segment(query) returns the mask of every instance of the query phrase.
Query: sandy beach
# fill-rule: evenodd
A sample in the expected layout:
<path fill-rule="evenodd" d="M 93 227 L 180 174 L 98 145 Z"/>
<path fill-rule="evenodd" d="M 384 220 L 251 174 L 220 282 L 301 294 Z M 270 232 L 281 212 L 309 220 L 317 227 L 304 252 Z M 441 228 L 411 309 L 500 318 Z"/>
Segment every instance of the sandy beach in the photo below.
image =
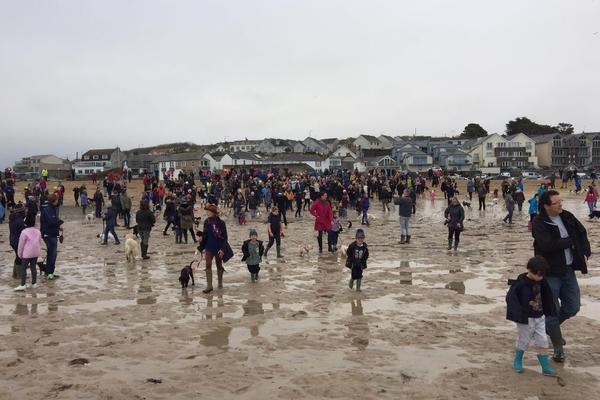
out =
<path fill-rule="evenodd" d="M 8 222 L 0 226 L 0 399 L 477 399 L 600 399 L 600 257 L 592 255 L 589 275 L 578 274 L 582 304 L 579 315 L 563 324 L 567 358 L 565 365 L 556 365 L 560 378 L 542 376 L 533 349 L 525 355 L 525 373 L 517 374 L 511 368 L 516 331 L 513 323 L 505 320 L 507 279 L 516 277 L 533 254 L 531 234 L 527 231 L 527 204 L 522 213 L 515 211 L 514 225 L 504 225 L 501 220 L 506 211 L 489 198 L 486 212 L 467 209 L 465 227 L 458 253 L 448 252 L 443 216 L 446 203 L 439 190 L 434 204 L 428 198 L 419 199 L 416 216 L 411 219 L 412 237 L 410 245 L 399 245 L 398 210 L 383 214 L 379 202 L 373 201 L 371 226 L 365 228 L 371 256 L 360 294 L 347 287 L 349 273 L 340 254 L 312 253 L 300 258 L 297 248 L 303 243 L 316 244 L 312 218 L 306 211 L 300 219 L 288 214 L 289 225 L 282 246 L 283 260 L 270 255 L 263 263 L 259 282 L 252 284 L 239 250 L 251 227 L 258 229 L 259 239 L 267 241 L 266 214 L 240 227 L 232 217 L 225 218 L 235 256 L 226 266 L 225 289 L 204 295 L 204 269 L 195 269 L 196 286 L 182 293 L 178 280 L 180 268 L 197 258 L 194 244 L 175 244 L 174 235 L 162 236 L 163 221 L 161 217 L 150 239 L 150 260 L 126 263 L 123 245 L 100 246 L 98 237 L 103 223 L 84 225 L 81 210 L 73 206 L 72 182 L 66 182 L 66 205 L 61 209 L 66 241 L 60 246 L 56 272 L 63 276 L 54 282 L 41 279 L 37 289 L 15 294 L 12 273 L 13 253 L 8 242 Z M 586 226 L 593 254 L 598 247 L 600 220 L 589 221 L 583 197 L 561 189 L 565 209 L 574 213 Z M 341 234 L 340 242 L 349 244 L 360 221 L 355 212 L 350 213 L 354 228 Z M 132 182 L 129 192 L 139 199 L 140 181 Z M 527 182 L 527 199 L 537 183 Z M 118 227 L 117 232 L 123 240 L 126 230 Z M 492 189 L 500 186 L 500 181 L 492 181 Z"/>

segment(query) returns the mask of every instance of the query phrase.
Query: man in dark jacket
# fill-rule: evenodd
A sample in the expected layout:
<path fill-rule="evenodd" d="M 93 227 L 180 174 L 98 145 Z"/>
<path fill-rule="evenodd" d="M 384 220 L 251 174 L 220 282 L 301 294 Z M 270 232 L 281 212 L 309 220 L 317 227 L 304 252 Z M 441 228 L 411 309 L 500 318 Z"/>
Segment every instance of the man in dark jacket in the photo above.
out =
<path fill-rule="evenodd" d="M 400 244 L 409 243 L 411 238 L 409 225 L 410 219 L 412 215 L 413 202 L 410 196 L 408 189 L 405 189 L 402 195 L 399 199 L 398 197 L 394 198 L 394 204 L 399 206 L 399 213 L 400 227 L 401 235 Z"/>
<path fill-rule="evenodd" d="M 558 191 L 550 190 L 541 195 L 539 200 L 540 208 L 540 214 L 533 220 L 532 229 L 532 234 L 534 238 L 534 253 L 543 257 L 547 260 L 549 267 L 546 279 L 552 290 L 554 300 L 558 313 L 558 317 L 548 317 L 546 321 L 547 331 L 551 339 L 554 349 L 553 359 L 558 362 L 564 362 L 563 340 L 560 325 L 566 320 L 576 315 L 580 308 L 580 292 L 576 276 L 574 271 L 578 270 L 585 274 L 587 273 L 587 259 L 591 256 L 591 252 L 586 230 L 573 214 L 562 209 L 562 204 Z"/>
<path fill-rule="evenodd" d="M 97 218 L 101 218 L 102 208 L 104 203 L 104 199 L 102 194 L 99 189 L 100 188 L 97 188 L 93 198 L 95 205 L 95 217 Z"/>
<path fill-rule="evenodd" d="M 42 236 L 47 248 L 47 254 L 46 275 L 49 280 L 52 280 L 56 277 L 54 273 L 57 256 L 58 237 L 62 234 L 62 227 L 63 221 L 58 218 L 58 197 L 54 194 L 49 194 L 47 201 L 41 206 L 40 228 Z"/>

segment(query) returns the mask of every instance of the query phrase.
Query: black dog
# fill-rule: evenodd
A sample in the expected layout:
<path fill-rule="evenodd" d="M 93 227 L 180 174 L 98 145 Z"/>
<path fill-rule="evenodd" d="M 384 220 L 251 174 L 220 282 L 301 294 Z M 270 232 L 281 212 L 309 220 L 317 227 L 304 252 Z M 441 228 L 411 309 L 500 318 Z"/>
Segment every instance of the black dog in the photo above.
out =
<path fill-rule="evenodd" d="M 46 265 L 45 261 L 40 261 L 36 263 L 40 271 L 41 276 L 42 275 L 45 274 L 46 270 Z"/>
<path fill-rule="evenodd" d="M 192 266 L 194 262 L 193 260 L 189 265 L 190 266 L 185 266 L 181 271 L 179 279 L 180 282 L 182 287 L 182 290 L 188 287 L 189 282 L 191 277 L 192 285 L 192 286 L 196 286 L 195 285 Z"/>
<path fill-rule="evenodd" d="M 589 215 L 590 220 L 591 219 L 596 218 L 600 219 L 600 211 L 596 210 L 592 211 Z"/>

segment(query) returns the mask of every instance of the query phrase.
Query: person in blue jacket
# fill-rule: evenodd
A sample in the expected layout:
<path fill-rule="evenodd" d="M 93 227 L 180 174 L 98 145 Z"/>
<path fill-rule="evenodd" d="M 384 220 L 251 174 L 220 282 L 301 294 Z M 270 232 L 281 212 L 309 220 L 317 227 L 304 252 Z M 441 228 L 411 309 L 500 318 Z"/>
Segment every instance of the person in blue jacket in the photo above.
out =
<path fill-rule="evenodd" d="M 54 194 L 50 194 L 47 199 L 47 200 L 41 207 L 40 228 L 42 236 L 47 248 L 46 272 L 45 270 L 47 279 L 52 280 L 59 276 L 54 274 L 57 257 L 59 235 L 62 237 L 62 226 L 63 222 L 58 216 L 58 197 Z"/>
<path fill-rule="evenodd" d="M 120 244 L 115 228 L 116 224 L 117 212 L 112 206 L 109 202 L 107 206 L 107 211 L 105 217 L 105 228 L 103 234 L 103 240 L 102 245 L 107 245 L 109 231 L 113 236 L 116 244 Z"/>

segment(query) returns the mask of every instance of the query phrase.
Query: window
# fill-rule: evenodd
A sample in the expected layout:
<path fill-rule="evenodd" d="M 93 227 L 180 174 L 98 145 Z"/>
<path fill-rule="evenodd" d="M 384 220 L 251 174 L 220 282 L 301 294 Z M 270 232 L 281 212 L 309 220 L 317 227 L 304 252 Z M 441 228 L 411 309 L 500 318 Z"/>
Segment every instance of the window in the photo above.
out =
<path fill-rule="evenodd" d="M 526 142 L 526 148 L 527 150 L 531 150 L 532 148 L 532 143 L 530 142 Z"/>
<path fill-rule="evenodd" d="M 315 164 L 316 167 L 321 167 L 321 161 L 316 161 Z"/>
<path fill-rule="evenodd" d="M 107 154 L 103 154 L 102 157 L 103 160 L 107 160 L 109 158 Z"/>
<path fill-rule="evenodd" d="M 556 147 L 562 147 L 562 138 L 559 136 L 555 136 L 553 139 L 553 146 Z"/>
<path fill-rule="evenodd" d="M 180 165 L 183 167 L 186 167 L 187 165 L 187 161 L 181 161 Z"/>
<path fill-rule="evenodd" d="M 93 155 L 93 159 L 96 160 L 98 160 L 99 159 L 99 155 Z"/>
<path fill-rule="evenodd" d="M 82 158 L 85 160 L 89 160 L 90 159 L 89 155 L 86 155 Z"/>
<path fill-rule="evenodd" d="M 493 146 L 492 148 L 493 144 L 488 142 L 487 144 L 486 142 L 486 150 L 492 150 Z"/>

